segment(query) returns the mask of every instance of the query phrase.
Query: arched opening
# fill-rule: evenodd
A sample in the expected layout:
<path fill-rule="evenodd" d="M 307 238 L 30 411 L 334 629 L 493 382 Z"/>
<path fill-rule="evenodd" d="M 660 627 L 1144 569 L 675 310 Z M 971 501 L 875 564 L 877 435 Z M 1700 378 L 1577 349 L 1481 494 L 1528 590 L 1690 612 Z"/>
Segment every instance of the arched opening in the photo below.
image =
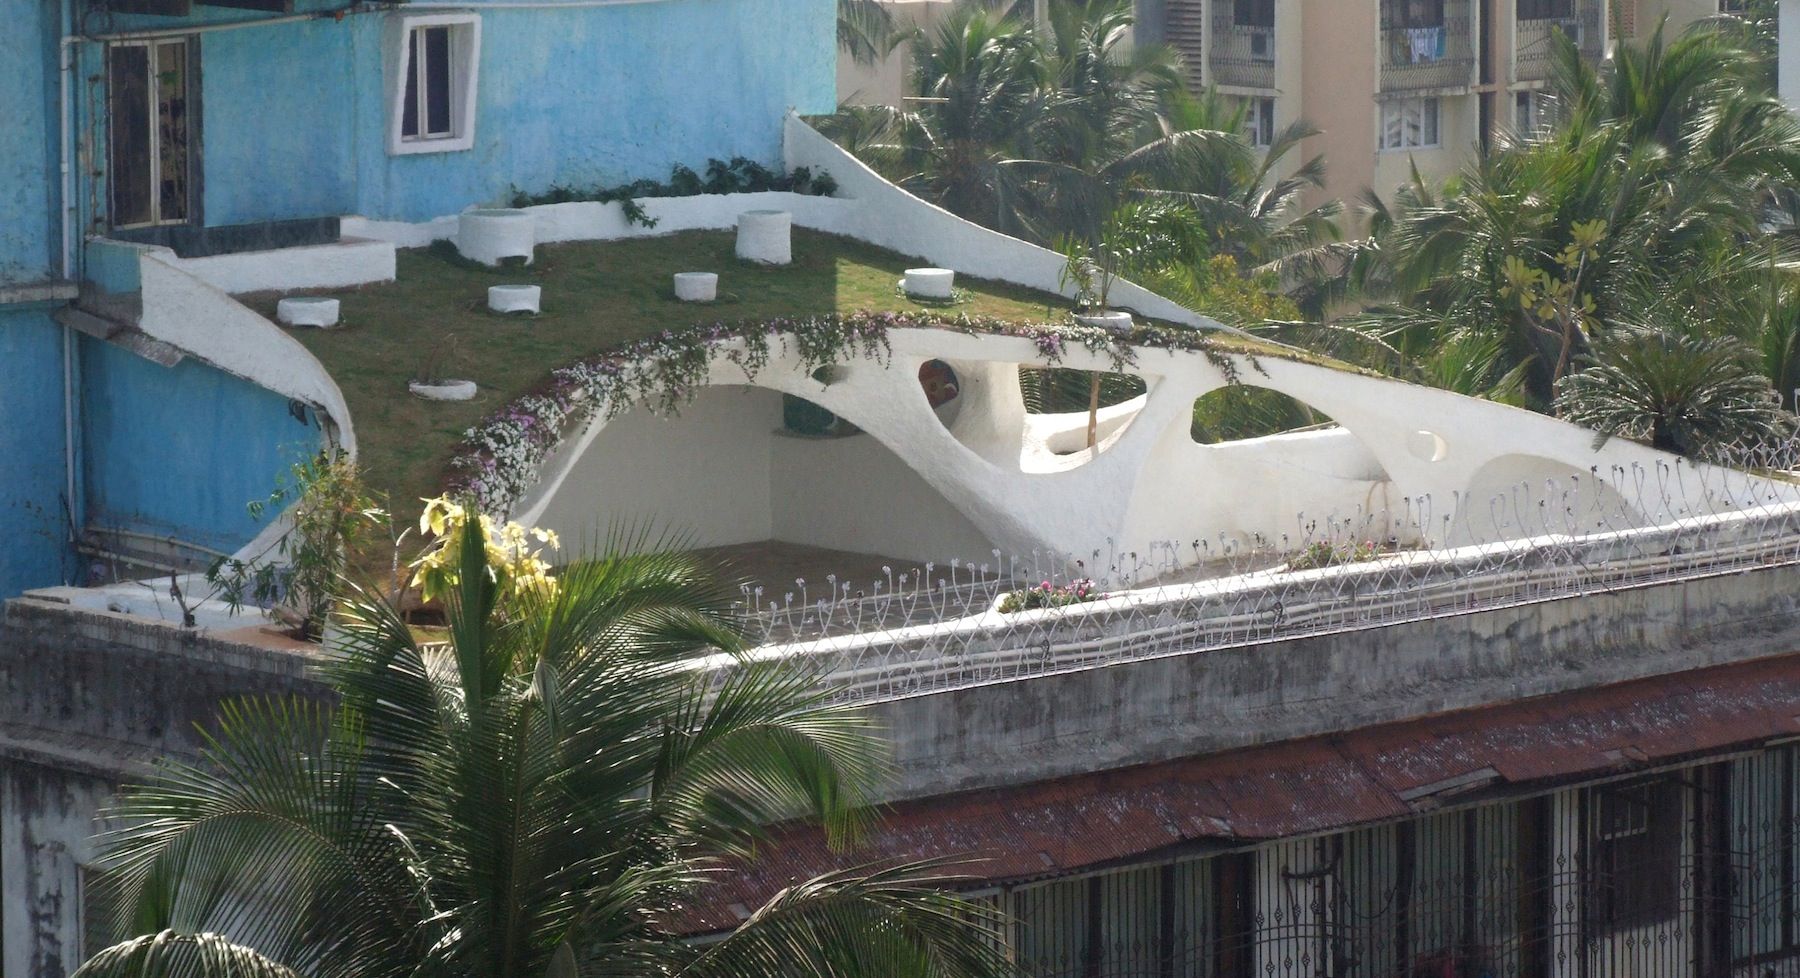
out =
<path fill-rule="evenodd" d="M 789 430 L 793 405 L 778 392 L 743 386 L 705 388 L 675 416 L 660 416 L 641 406 L 608 421 L 573 465 L 536 522 L 559 533 L 573 550 L 620 527 L 646 527 L 683 536 L 684 545 L 728 555 L 737 569 L 767 578 L 767 584 L 791 587 L 794 577 L 822 580 L 827 574 L 872 578 L 881 566 L 905 567 L 928 561 L 991 560 L 992 545 L 968 519 L 891 450 L 868 434 L 819 434 Z"/>
<path fill-rule="evenodd" d="M 1023 365 L 1019 366 L 1019 387 L 1026 418 L 1022 464 L 1027 471 L 1052 471 L 1093 458 L 1132 423 L 1145 402 L 1148 386 L 1143 377 L 1124 373 Z"/>
<path fill-rule="evenodd" d="M 1323 413 L 1288 395 L 1272 389 L 1241 384 L 1232 384 L 1213 390 L 1195 400 L 1189 434 L 1196 443 L 1211 445 L 1264 437 L 1295 431 L 1336 427 L 1336 423 Z"/>
<path fill-rule="evenodd" d="M 1549 534 L 1575 534 L 1632 528 L 1644 524 L 1639 508 L 1628 503 L 1617 486 L 1591 472 L 1538 456 L 1511 453 L 1488 461 L 1471 476 L 1467 490 L 1457 502 L 1453 528 L 1445 537 L 1458 544 L 1491 542 Z"/>

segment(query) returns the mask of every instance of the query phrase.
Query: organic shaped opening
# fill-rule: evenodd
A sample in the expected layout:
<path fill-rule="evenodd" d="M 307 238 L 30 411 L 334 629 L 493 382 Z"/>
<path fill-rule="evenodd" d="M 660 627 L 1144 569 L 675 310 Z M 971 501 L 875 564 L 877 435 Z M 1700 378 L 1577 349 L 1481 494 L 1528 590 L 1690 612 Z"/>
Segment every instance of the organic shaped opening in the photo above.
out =
<path fill-rule="evenodd" d="M 1129 424 L 1136 414 L 1134 403 L 1146 395 L 1148 386 L 1142 377 L 1121 373 L 1021 366 L 1019 376 L 1021 393 L 1027 415 L 1040 416 L 1046 421 L 1053 416 L 1062 422 L 1046 433 L 1043 444 L 1056 456 L 1074 455 L 1092 448 Z"/>
<path fill-rule="evenodd" d="M 802 437 L 826 438 L 845 437 L 861 434 L 861 429 L 814 402 L 790 393 L 782 396 L 782 428 L 785 433 Z M 952 422 L 959 407 L 960 380 L 955 370 L 945 361 L 934 359 L 922 363 L 917 378 L 929 405 L 946 427 Z M 816 369 L 810 377 L 826 387 L 843 379 L 844 366 L 828 365 Z"/>
<path fill-rule="evenodd" d="M 1304 430 L 1316 430 L 1337 427 L 1334 420 L 1296 399 L 1275 390 L 1238 384 L 1233 384 L 1211 391 L 1195 400 L 1190 432 L 1194 441 L 1201 444 L 1215 445 Z"/>

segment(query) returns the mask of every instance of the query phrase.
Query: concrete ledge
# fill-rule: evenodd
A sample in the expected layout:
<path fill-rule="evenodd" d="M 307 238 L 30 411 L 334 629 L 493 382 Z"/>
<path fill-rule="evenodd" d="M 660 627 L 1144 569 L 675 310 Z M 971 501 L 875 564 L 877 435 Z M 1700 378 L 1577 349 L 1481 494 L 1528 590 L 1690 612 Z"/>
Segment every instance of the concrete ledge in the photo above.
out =
<path fill-rule="evenodd" d="M 1800 650 L 1800 567 L 1787 566 L 1632 588 L 1341 633 L 1129 662 L 886 701 L 872 708 L 895 744 L 898 775 L 889 797 L 913 797 L 1026 782 L 1227 750 L 1322 734 Z"/>
<path fill-rule="evenodd" d="M 394 280 L 396 276 L 395 249 L 393 242 L 347 237 L 336 243 L 192 258 L 167 257 L 167 263 L 230 294 L 264 291 L 340 288 Z"/>
<path fill-rule="evenodd" d="M 76 283 L 58 280 L 48 280 L 40 282 L 9 285 L 0 285 L 0 305 L 28 304 L 69 301 L 77 297 L 79 289 Z"/>

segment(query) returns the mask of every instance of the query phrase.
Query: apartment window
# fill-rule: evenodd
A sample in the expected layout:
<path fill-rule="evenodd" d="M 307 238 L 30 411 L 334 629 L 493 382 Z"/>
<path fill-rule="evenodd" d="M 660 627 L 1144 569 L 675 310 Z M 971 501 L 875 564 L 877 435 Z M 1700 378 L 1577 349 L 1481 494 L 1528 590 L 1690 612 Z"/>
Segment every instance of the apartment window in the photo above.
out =
<path fill-rule="evenodd" d="M 1587 904 L 1591 925 L 1601 932 L 1612 932 L 1665 922 L 1675 917 L 1679 902 L 1684 800 L 1682 783 L 1671 778 L 1633 784 L 1592 789 L 1589 798 L 1591 857 L 1589 861 Z"/>
<path fill-rule="evenodd" d="M 1522 20 L 1570 19 L 1574 17 L 1574 0 L 1517 0 L 1517 19 Z"/>
<path fill-rule="evenodd" d="M 1381 103 L 1381 122 L 1380 145 L 1383 150 L 1413 149 L 1439 146 L 1439 129 L 1440 99 L 1433 97 L 1388 100 Z"/>
<path fill-rule="evenodd" d="M 187 38 L 115 43 L 107 48 L 109 190 L 110 218 L 114 227 L 134 227 L 187 222 L 193 218 L 192 176 L 196 146 L 190 89 L 194 80 Z"/>
<path fill-rule="evenodd" d="M 400 17 L 396 19 L 389 50 L 392 89 L 389 152 L 394 155 L 463 150 L 472 147 L 479 52 L 479 19 L 473 13 Z"/>
<path fill-rule="evenodd" d="M 1253 97 L 1246 99 L 1245 136 L 1252 145 L 1259 148 L 1266 148 L 1272 144 L 1275 131 L 1275 99 L 1271 97 Z"/>
<path fill-rule="evenodd" d="M 1544 127 L 1548 122 L 1549 99 L 1542 92 L 1526 91 L 1515 92 L 1514 121 L 1515 132 L 1523 136 L 1529 136 Z"/>
<path fill-rule="evenodd" d="M 1275 21 L 1274 0 L 1233 0 L 1234 24 L 1239 26 L 1273 28 Z"/>

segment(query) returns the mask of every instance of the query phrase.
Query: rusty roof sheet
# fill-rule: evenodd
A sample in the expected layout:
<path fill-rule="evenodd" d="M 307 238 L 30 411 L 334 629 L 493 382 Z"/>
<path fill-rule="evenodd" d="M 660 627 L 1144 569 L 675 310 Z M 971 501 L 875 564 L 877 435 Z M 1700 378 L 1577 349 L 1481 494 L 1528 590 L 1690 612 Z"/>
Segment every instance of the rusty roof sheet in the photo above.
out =
<path fill-rule="evenodd" d="M 727 870 L 680 919 L 681 928 L 691 933 L 726 929 L 785 885 L 837 868 L 871 862 L 966 857 L 965 873 L 997 883 L 1059 874 L 1151 855 L 1179 844 L 1224 843 L 1277 838 L 1403 817 L 1450 801 L 1619 772 L 1800 733 L 1800 654 L 1704 669 L 1293 741 L 1016 786 L 897 803 L 852 851 L 833 853 L 815 827 L 782 830 L 755 865 Z"/>

